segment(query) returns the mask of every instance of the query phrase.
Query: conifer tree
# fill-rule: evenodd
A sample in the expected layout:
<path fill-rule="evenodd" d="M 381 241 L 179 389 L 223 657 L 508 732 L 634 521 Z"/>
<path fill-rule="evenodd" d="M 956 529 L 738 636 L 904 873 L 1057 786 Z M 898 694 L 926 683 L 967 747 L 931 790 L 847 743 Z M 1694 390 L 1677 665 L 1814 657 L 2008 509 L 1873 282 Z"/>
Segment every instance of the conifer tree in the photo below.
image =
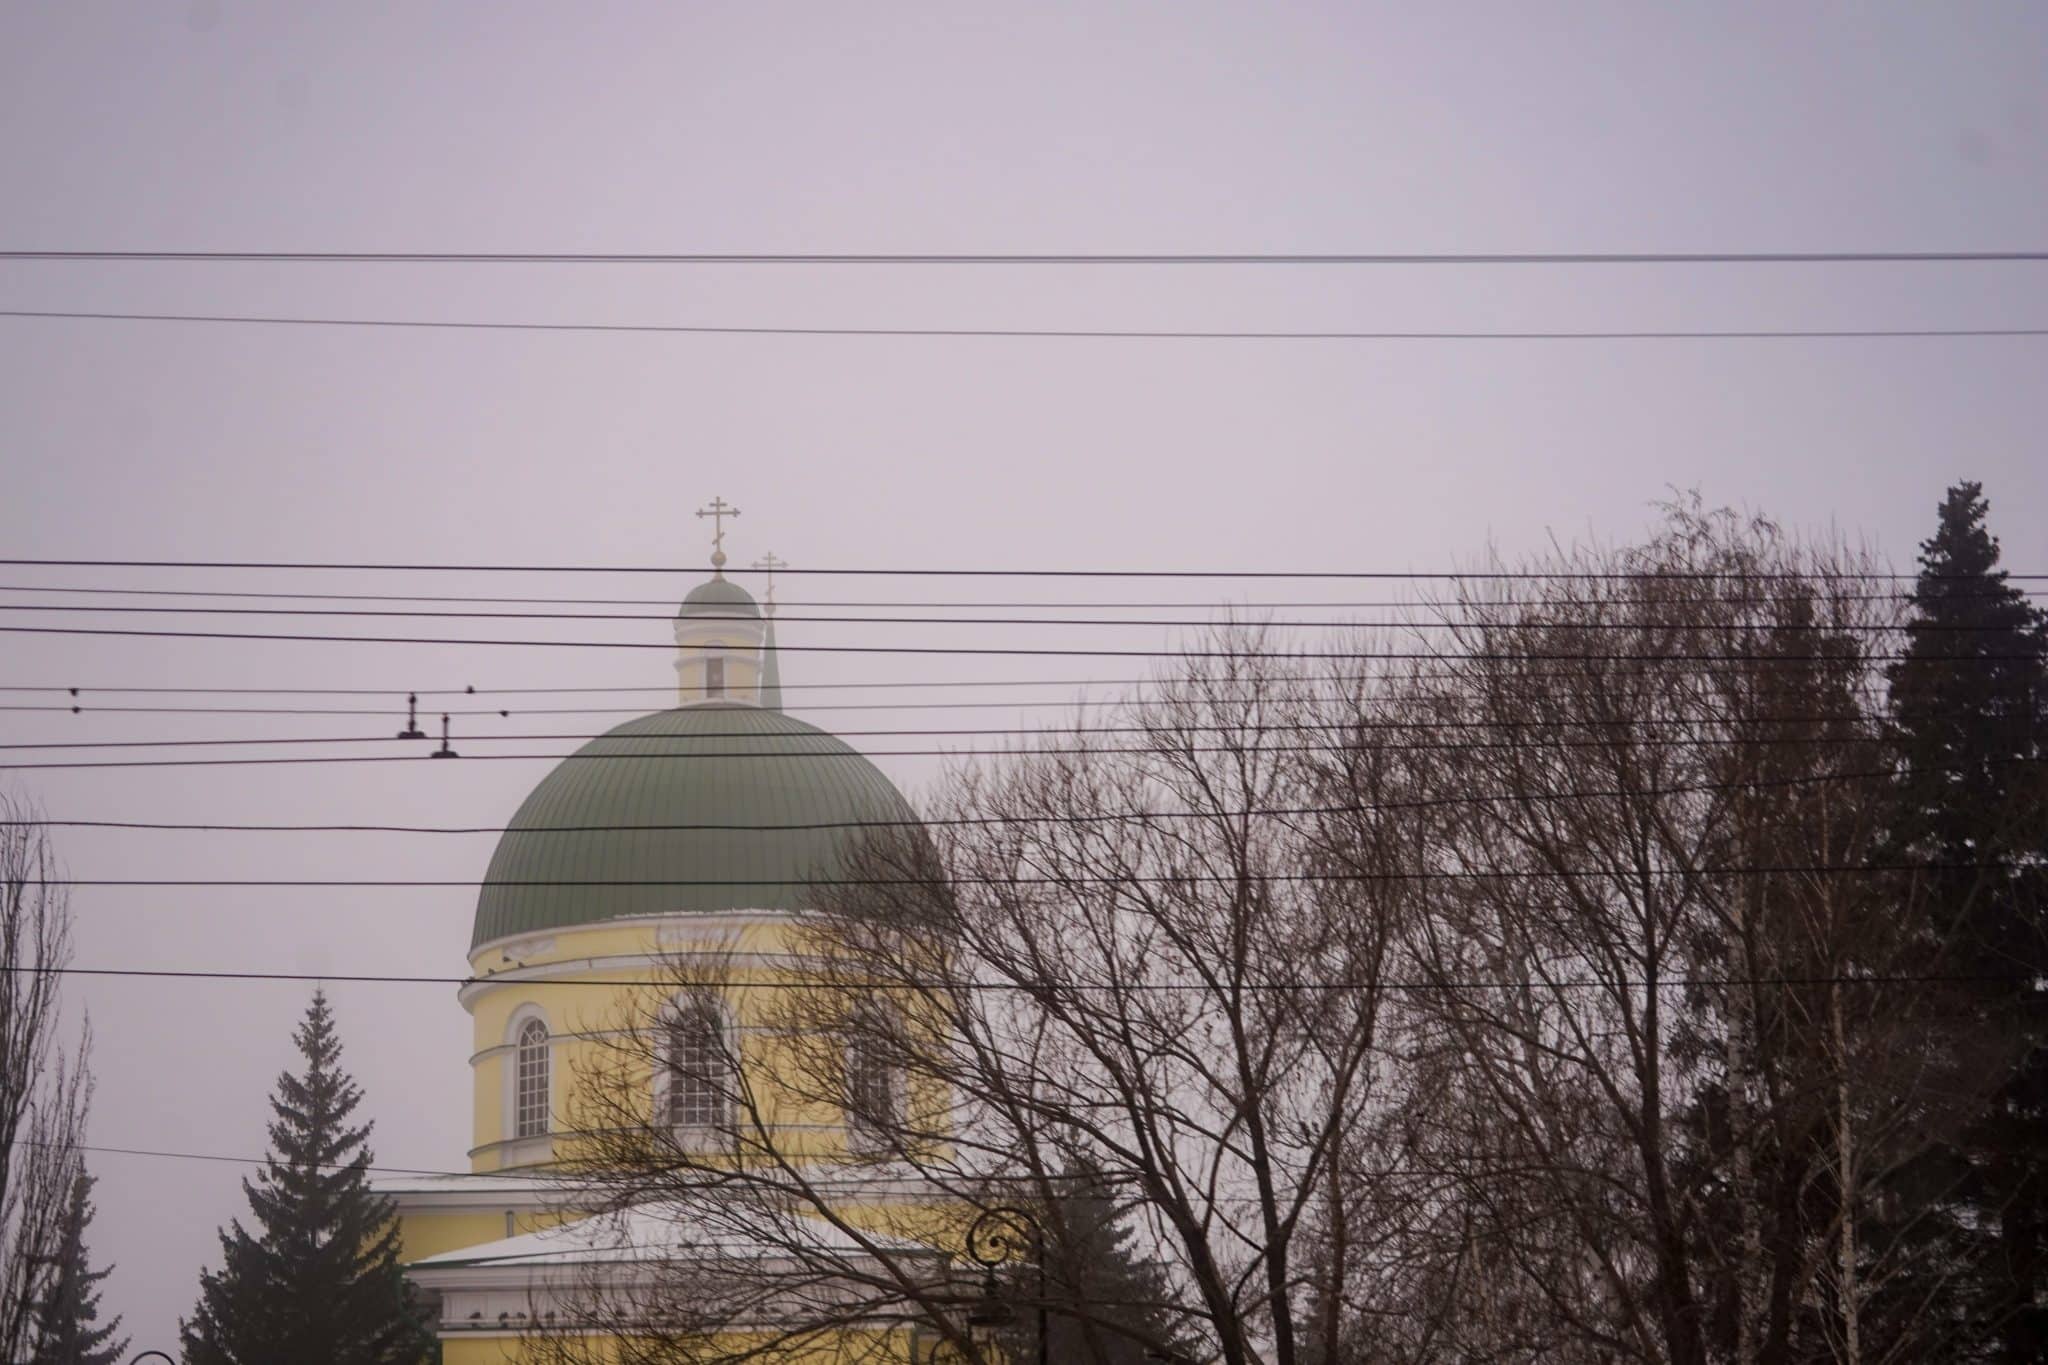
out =
<path fill-rule="evenodd" d="M 2041 760 L 2048 757 L 2048 620 L 1998 569 L 1999 544 L 1984 525 L 1988 506 L 1978 482 L 1962 482 L 1948 489 L 1934 536 L 1923 542 L 1906 649 L 1890 671 L 1891 706 L 1902 771 L 1892 842 L 1898 856 L 1928 863 L 1947 927 L 1945 942 L 1933 946 L 1941 972 L 1968 979 L 1960 994 L 1963 1035 L 1975 1031 L 1984 1055 L 1997 1057 L 2017 1037 L 2023 1045 L 1952 1160 L 1961 1167 L 1960 1202 L 1927 1218 L 1948 1246 L 1942 1259 L 1964 1271 L 1963 1313 L 1988 1331 L 1992 1358 L 2018 1362 L 2048 1358 L 2048 1115 L 2048 996 L 2038 985 L 2048 973 L 2048 879 L 2042 874 L 2048 839 Z"/>
<path fill-rule="evenodd" d="M 1165 1307 L 1173 1298 L 1158 1267 L 1148 1263 L 1135 1243 L 1137 1229 L 1127 1217 L 1098 1163 L 1083 1153 L 1070 1156 L 1057 1209 L 1047 1210 L 1044 1230 L 1047 1360 L 1075 1365 L 1138 1365 L 1155 1357 L 1145 1343 L 1174 1342 L 1178 1336 Z M 1037 1358 L 1035 1311 L 1025 1311 L 1003 1335 L 1006 1359 L 1026 1363 Z M 1026 1304 L 1038 1293 L 1035 1268 L 1017 1265 L 1004 1276 L 1011 1294 Z"/>
<path fill-rule="evenodd" d="M 244 1188 L 256 1226 L 253 1234 L 237 1220 L 221 1233 L 222 1268 L 202 1273 L 200 1297 L 191 1320 L 181 1325 L 187 1365 L 414 1365 L 432 1349 L 422 1317 L 402 1278 L 392 1205 L 368 1186 L 370 1123 L 349 1123 L 363 1093 L 340 1066 L 341 1048 L 325 993 L 317 991 L 294 1039 L 306 1063 L 302 1074 L 282 1074 L 272 1099 L 271 1150 L 262 1169 Z"/>
<path fill-rule="evenodd" d="M 1934 863 L 1958 904 L 1960 937 L 1950 953 L 1955 965 L 1993 976 L 2022 975 L 2040 960 L 2039 920 L 2022 893 L 2020 873 L 1988 878 L 1977 864 L 2021 862 L 2042 849 L 2047 836 L 2038 802 L 2042 785 L 2031 761 L 2042 753 L 2048 704 L 2048 622 L 1997 566 L 2000 545 L 1983 524 L 1988 508 L 1979 484 L 1965 481 L 1948 489 L 1935 535 L 1922 543 L 1906 649 L 1890 670 L 1890 700 L 1905 767 L 1893 839 Z"/>
<path fill-rule="evenodd" d="M 94 1212 L 90 1197 L 94 1180 L 81 1169 L 73 1179 L 50 1287 L 38 1305 L 35 1320 L 35 1349 L 29 1365 L 112 1365 L 124 1358 L 128 1339 L 116 1336 L 121 1321 L 118 1316 L 102 1325 L 99 1321 L 99 1287 L 111 1268 L 92 1269 L 85 1237 Z"/>

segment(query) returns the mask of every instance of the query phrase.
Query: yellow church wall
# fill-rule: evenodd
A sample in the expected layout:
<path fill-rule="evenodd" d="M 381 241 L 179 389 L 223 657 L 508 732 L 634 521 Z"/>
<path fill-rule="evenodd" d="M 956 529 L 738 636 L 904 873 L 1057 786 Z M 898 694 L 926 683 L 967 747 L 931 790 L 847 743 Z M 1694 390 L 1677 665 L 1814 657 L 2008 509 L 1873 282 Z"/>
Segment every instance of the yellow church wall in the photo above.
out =
<path fill-rule="evenodd" d="M 452 1339 L 444 1337 L 440 1343 L 442 1365 L 502 1365 L 534 1359 L 525 1349 L 523 1344 L 517 1337 L 497 1337 L 481 1338 L 472 1336 Z"/>
<path fill-rule="evenodd" d="M 756 646 L 741 643 L 736 639 L 717 640 L 692 640 L 681 648 L 678 673 L 678 700 L 683 705 L 715 699 L 705 692 L 705 656 L 701 651 L 709 649 L 725 661 L 724 685 L 720 697 L 741 699 L 750 702 L 758 701 L 762 671 Z"/>
<path fill-rule="evenodd" d="M 503 1139 L 502 1118 L 504 1099 L 504 1065 L 494 1061 L 477 1067 L 475 1076 L 472 1131 L 477 1159 L 473 1159 L 473 1169 L 481 1172 L 499 1169 L 498 1155 L 494 1150 L 485 1154 L 484 1148 Z"/>
<path fill-rule="evenodd" d="M 565 1156 L 561 1135 L 552 1143 L 510 1139 L 508 1094 L 513 1064 L 512 1031 L 529 1014 L 544 1018 L 552 1037 L 550 1053 L 552 1104 L 558 1134 L 583 1128 L 576 1079 L 632 1059 L 618 1049 L 624 1030 L 644 1021 L 677 982 L 675 962 L 695 959 L 709 976 L 734 985 L 722 992 L 736 1028 L 743 1063 L 759 1089 L 769 1121 L 783 1129 L 793 1151 L 808 1154 L 844 1153 L 844 1136 L 837 1107 L 823 1102 L 802 1102 L 767 1079 L 790 1073 L 794 1044 L 776 1033 L 771 990 L 799 976 L 804 962 L 786 916 L 737 914 L 676 921 L 579 926 L 480 947 L 472 958 L 480 981 L 464 993 L 473 1018 L 472 1166 L 480 1172 L 529 1165 Z M 644 1067 L 632 1080 L 639 1093 L 639 1117 L 652 1121 L 653 1073 Z M 493 973 L 492 964 L 509 960 L 518 965 Z"/>

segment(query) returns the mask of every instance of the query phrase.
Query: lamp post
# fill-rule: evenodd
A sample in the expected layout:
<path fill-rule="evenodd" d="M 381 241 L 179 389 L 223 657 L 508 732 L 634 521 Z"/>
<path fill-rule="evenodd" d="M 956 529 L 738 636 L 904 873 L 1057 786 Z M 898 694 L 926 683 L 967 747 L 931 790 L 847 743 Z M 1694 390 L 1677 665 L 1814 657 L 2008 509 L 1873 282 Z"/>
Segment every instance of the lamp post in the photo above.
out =
<path fill-rule="evenodd" d="M 969 1256 L 986 1271 L 981 1300 L 967 1314 L 969 1328 L 998 1329 L 1014 1324 L 1015 1314 L 1001 1298 L 995 1274 L 996 1267 L 1014 1259 L 1026 1249 L 1019 1234 L 1019 1225 L 1029 1229 L 1029 1248 L 1037 1274 L 1036 1357 L 1038 1365 L 1048 1365 L 1046 1285 L 1043 1232 L 1037 1220 L 1025 1210 L 1012 1206 L 1002 1206 L 986 1210 L 969 1226 L 965 1245 Z"/>

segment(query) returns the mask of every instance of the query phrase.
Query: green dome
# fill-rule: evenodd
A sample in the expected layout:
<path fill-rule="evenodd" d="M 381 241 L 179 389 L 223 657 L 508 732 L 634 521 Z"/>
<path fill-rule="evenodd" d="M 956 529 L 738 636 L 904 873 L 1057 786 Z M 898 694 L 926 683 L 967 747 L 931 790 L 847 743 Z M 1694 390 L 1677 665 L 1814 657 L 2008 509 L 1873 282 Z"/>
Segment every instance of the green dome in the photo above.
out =
<path fill-rule="evenodd" d="M 835 875 L 861 830 L 829 827 L 852 822 L 904 822 L 915 818 L 905 799 L 872 763 L 839 739 L 779 712 L 741 705 L 713 703 L 655 713 L 619 725 L 560 763 L 527 797 L 498 843 L 479 896 L 472 946 L 505 937 L 632 916 L 799 909 L 815 901 L 809 883 Z M 691 883 L 660 885 L 533 885 L 548 882 Z M 723 829 L 646 828 L 709 824 Z"/>
<path fill-rule="evenodd" d="M 757 618 L 762 614 L 755 600 L 743 587 L 721 577 L 715 577 L 699 585 L 686 594 L 677 616 L 748 617 Z"/>

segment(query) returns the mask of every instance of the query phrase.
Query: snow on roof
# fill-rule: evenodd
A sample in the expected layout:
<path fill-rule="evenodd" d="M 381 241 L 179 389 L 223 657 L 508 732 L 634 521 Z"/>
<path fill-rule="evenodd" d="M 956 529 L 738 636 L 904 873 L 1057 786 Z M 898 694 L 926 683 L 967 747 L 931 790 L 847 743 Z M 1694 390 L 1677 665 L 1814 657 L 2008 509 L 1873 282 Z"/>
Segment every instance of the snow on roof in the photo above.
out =
<path fill-rule="evenodd" d="M 657 1204 L 584 1218 L 535 1232 L 447 1252 L 410 1263 L 415 1270 L 493 1266 L 508 1267 L 678 1260 L 769 1260 L 785 1258 L 795 1251 L 856 1256 L 867 1254 L 867 1247 L 843 1230 L 820 1219 L 799 1214 L 785 1215 L 770 1235 L 725 1223 L 708 1223 L 695 1216 L 700 1210 L 678 1204 Z M 868 1233 L 867 1244 L 884 1251 L 944 1255 L 935 1247 L 912 1239 Z"/>
<path fill-rule="evenodd" d="M 559 1178 L 513 1173 L 459 1173 L 379 1175 L 371 1182 L 374 1192 L 388 1196 L 448 1193 L 523 1192 L 560 1186 Z"/>

